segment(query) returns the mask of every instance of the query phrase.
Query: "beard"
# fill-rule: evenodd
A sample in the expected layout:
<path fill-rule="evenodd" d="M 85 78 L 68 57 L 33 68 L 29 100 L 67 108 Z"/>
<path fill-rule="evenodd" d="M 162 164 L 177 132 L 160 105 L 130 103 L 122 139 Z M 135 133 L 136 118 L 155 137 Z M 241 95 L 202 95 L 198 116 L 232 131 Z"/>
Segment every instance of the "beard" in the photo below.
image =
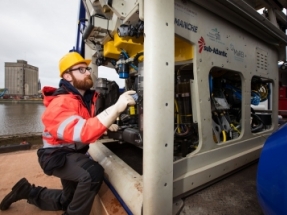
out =
<path fill-rule="evenodd" d="M 84 78 L 84 80 L 78 80 L 74 77 L 72 73 L 71 73 L 73 84 L 74 87 L 80 90 L 85 90 L 85 91 L 91 88 L 92 86 L 93 88 L 93 81 L 90 75 Z"/>

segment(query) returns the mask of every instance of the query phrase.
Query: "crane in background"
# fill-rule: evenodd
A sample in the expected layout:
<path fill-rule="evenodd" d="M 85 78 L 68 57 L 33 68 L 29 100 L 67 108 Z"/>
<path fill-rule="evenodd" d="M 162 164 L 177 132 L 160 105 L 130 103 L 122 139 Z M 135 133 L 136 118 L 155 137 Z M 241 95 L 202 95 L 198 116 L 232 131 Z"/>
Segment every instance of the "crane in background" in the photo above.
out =
<path fill-rule="evenodd" d="M 9 89 L 4 88 L 2 89 L 0 89 L 0 97 L 1 99 L 4 95 L 8 90 Z"/>

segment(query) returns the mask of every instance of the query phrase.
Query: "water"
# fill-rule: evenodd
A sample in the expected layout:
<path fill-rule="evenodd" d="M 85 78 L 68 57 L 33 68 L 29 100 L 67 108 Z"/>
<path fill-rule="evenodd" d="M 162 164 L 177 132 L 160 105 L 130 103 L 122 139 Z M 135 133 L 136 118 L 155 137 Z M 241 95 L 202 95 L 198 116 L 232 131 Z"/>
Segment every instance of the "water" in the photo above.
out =
<path fill-rule="evenodd" d="M 0 135 L 8 135 L 26 133 L 42 132 L 44 128 L 41 119 L 42 114 L 46 108 L 43 104 L 27 103 L 0 103 Z"/>

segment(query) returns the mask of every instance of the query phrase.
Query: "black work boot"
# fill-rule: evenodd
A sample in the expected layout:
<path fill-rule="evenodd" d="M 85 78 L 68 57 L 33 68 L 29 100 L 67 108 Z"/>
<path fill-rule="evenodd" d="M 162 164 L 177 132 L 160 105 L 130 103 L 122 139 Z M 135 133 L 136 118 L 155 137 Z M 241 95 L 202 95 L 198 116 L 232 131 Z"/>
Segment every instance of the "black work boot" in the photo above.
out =
<path fill-rule="evenodd" d="M 11 192 L 5 196 L 0 205 L 0 209 L 3 210 L 7 210 L 10 206 L 13 203 L 19 200 L 23 199 L 27 199 L 30 192 L 32 188 L 31 184 L 28 182 L 26 178 L 23 178 L 17 182 L 13 187 Z"/>

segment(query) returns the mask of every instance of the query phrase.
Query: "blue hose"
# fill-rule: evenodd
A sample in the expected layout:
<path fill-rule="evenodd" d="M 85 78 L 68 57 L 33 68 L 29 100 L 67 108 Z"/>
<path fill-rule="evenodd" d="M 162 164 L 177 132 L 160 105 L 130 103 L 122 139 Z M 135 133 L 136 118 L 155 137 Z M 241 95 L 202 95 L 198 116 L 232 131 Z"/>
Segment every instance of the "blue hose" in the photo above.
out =
<path fill-rule="evenodd" d="M 115 196 L 118 200 L 127 213 L 129 215 L 133 215 L 133 214 L 123 200 L 119 195 L 115 189 L 111 184 L 105 177 L 104 180 L 104 181 Z"/>

